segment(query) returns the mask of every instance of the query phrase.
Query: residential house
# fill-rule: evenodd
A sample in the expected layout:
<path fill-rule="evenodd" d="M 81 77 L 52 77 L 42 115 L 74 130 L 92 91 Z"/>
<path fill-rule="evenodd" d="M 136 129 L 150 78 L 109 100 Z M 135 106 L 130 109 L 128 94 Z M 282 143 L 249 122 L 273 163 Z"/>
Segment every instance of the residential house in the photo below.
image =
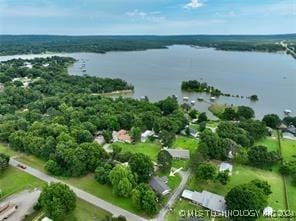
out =
<path fill-rule="evenodd" d="M 189 150 L 179 149 L 166 149 L 167 152 L 168 150 L 168 152 L 172 157 L 174 159 L 188 159 L 190 158 L 190 154 Z"/>
<path fill-rule="evenodd" d="M 226 206 L 225 199 L 223 196 L 206 191 L 205 190 L 201 192 L 187 190 L 185 189 L 182 194 L 182 197 L 189 200 L 193 203 L 197 204 L 207 209 L 209 209 L 215 212 L 222 213 L 226 210 Z"/>
<path fill-rule="evenodd" d="M 290 139 L 296 139 L 296 127 L 293 125 L 289 126 L 285 129 L 283 130 L 282 131 L 283 138 Z"/>
<path fill-rule="evenodd" d="M 226 171 L 227 169 L 229 171 L 229 175 L 231 175 L 232 174 L 233 166 L 230 164 L 226 162 L 222 162 L 219 167 L 219 171 L 222 172 Z"/>
<path fill-rule="evenodd" d="M 96 142 L 100 145 L 103 146 L 105 144 L 105 140 L 103 135 L 101 131 L 99 131 L 95 134 L 94 141 Z"/>
<path fill-rule="evenodd" d="M 146 130 L 145 132 L 141 134 L 141 142 L 146 142 L 147 141 L 149 137 L 153 136 L 155 134 L 154 131 L 150 130 Z"/>
<path fill-rule="evenodd" d="M 119 132 L 113 131 L 112 135 L 113 139 L 113 142 L 120 142 L 131 143 L 132 140 L 131 139 L 130 134 L 129 136 L 128 131 L 121 129 L 123 130 L 117 131 Z"/>
<path fill-rule="evenodd" d="M 153 190 L 159 194 L 162 194 L 160 195 L 164 196 L 170 193 L 171 189 L 168 187 L 167 182 L 167 178 L 163 178 L 156 176 L 154 176 L 150 179 L 149 184 Z"/>

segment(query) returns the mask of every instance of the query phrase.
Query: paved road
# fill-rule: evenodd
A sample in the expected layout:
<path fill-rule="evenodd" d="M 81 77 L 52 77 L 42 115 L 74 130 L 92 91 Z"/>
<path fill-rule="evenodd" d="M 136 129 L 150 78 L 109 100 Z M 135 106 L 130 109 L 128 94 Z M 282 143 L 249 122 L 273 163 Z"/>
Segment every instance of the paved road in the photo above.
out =
<path fill-rule="evenodd" d="M 190 171 L 189 170 L 187 171 L 181 171 L 177 172 L 181 175 L 182 179 L 182 181 L 181 182 L 175 191 L 171 196 L 166 205 L 164 208 L 162 208 L 160 212 L 156 218 L 157 221 L 164 221 L 165 217 L 165 216 L 169 210 L 171 208 L 182 193 L 188 180 L 190 175 Z"/>
<path fill-rule="evenodd" d="M 128 221 L 147 221 L 147 219 L 143 218 L 123 209 L 105 201 L 87 192 L 75 187 L 68 184 L 67 184 L 74 192 L 79 198 L 84 200 L 92 204 L 109 212 L 115 216 L 117 216 L 121 215 L 126 217 Z M 52 182 L 59 182 L 64 183 L 64 182 L 60 180 L 46 174 L 24 164 L 12 158 L 11 158 L 9 164 L 10 162 L 10 165 L 15 167 L 32 175 L 44 181 L 49 183 Z M 26 166 L 28 168 L 24 169 L 21 169 L 16 165 L 21 164 Z"/>

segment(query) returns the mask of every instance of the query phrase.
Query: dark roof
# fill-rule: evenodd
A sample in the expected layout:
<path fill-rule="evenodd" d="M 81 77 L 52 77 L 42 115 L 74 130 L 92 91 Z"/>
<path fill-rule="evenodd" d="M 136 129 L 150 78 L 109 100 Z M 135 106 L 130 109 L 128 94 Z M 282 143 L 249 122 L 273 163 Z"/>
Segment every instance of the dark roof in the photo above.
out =
<path fill-rule="evenodd" d="M 152 188 L 154 190 L 158 193 L 161 194 L 165 194 L 169 192 L 170 190 L 170 189 L 167 185 L 163 180 L 163 179 L 157 176 L 155 176 L 150 179 L 149 184 Z"/>
<path fill-rule="evenodd" d="M 296 137 L 296 127 L 292 126 L 290 126 L 284 131 L 294 134 Z"/>

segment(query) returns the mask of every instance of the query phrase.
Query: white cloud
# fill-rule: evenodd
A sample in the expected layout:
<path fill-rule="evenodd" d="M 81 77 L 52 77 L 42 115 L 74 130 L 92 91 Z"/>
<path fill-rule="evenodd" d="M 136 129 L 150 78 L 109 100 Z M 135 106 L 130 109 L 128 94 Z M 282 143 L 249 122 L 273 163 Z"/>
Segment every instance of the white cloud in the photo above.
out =
<path fill-rule="evenodd" d="M 190 0 L 192 1 L 188 3 L 183 6 L 183 8 L 188 9 L 195 9 L 203 6 L 203 3 L 199 0 Z"/>
<path fill-rule="evenodd" d="M 135 9 L 135 10 L 127 12 L 125 14 L 130 17 L 134 20 L 139 20 L 139 19 L 148 21 L 153 22 L 158 22 L 166 20 L 165 16 L 163 16 L 162 17 L 161 12 L 157 11 L 148 12 L 144 12 L 137 9 Z"/>

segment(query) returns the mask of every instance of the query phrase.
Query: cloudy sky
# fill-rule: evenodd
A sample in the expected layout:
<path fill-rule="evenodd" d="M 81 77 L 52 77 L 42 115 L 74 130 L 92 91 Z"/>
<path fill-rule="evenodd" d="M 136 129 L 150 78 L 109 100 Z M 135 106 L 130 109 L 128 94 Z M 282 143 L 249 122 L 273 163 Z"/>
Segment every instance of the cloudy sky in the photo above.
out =
<path fill-rule="evenodd" d="M 0 0 L 0 34 L 56 34 L 79 35 L 134 34 L 159 34 L 163 35 L 178 34 L 266 34 L 289 33 L 296 33 L 296 0 Z"/>

